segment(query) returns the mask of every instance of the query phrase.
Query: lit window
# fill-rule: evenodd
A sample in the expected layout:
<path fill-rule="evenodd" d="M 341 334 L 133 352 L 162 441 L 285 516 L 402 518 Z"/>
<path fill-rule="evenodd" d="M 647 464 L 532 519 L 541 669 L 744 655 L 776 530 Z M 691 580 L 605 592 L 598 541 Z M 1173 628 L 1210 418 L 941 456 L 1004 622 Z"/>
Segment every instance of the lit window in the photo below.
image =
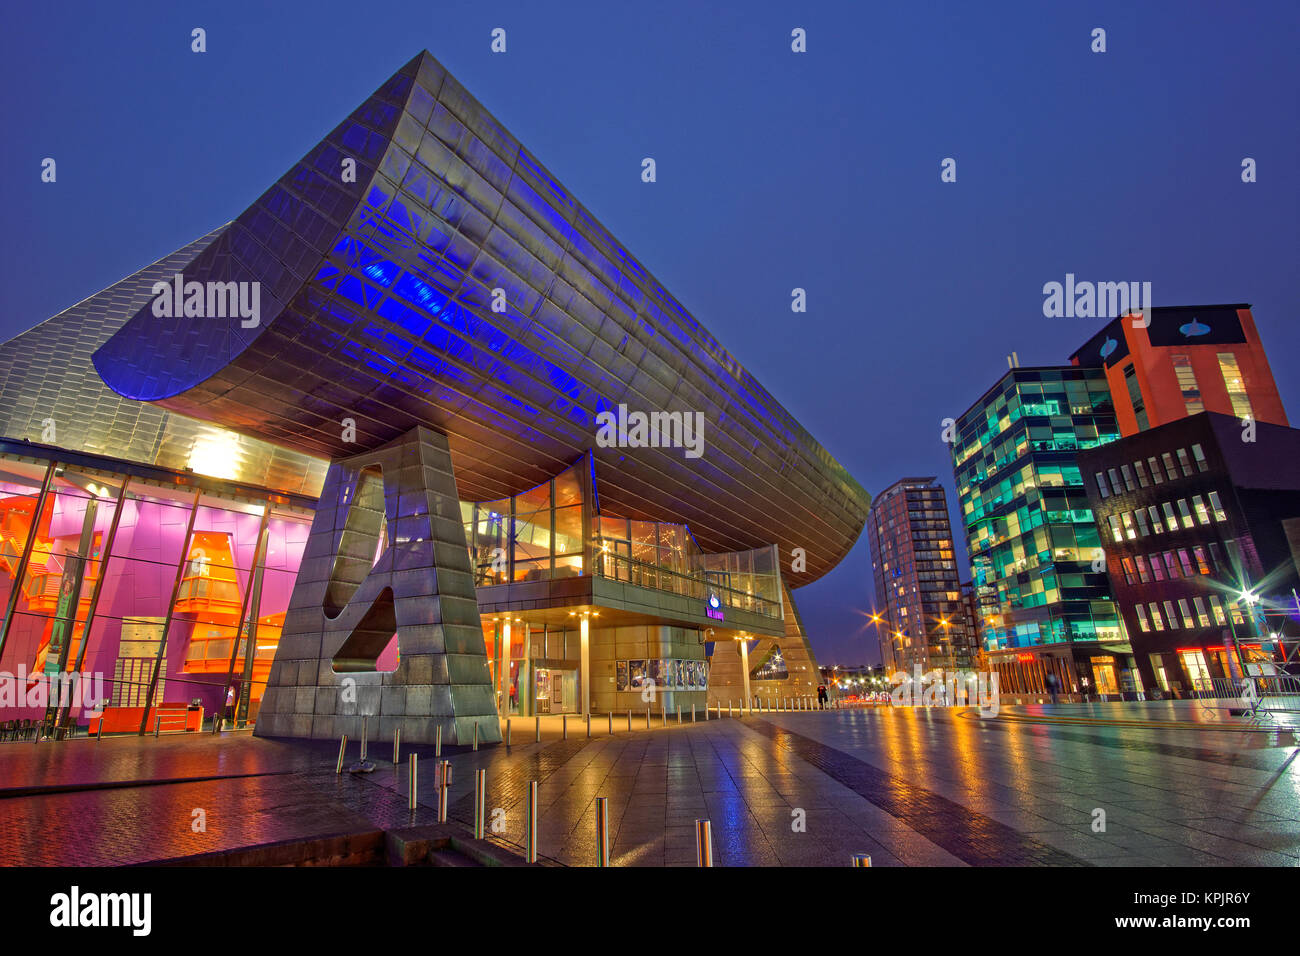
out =
<path fill-rule="evenodd" d="M 1134 584 L 1136 579 L 1135 565 L 1131 557 L 1124 557 L 1122 560 L 1122 565 L 1125 577 L 1126 583 L 1130 585 Z"/>
<path fill-rule="evenodd" d="M 1185 577 L 1191 577 L 1195 576 L 1196 572 L 1193 568 L 1189 554 L 1186 549 L 1179 548 L 1177 554 Z"/>
<path fill-rule="evenodd" d="M 1108 487 L 1105 476 L 1102 472 L 1097 472 L 1095 475 L 1097 484 L 1101 498 L 1104 499 L 1108 497 L 1110 493 Z"/>
<path fill-rule="evenodd" d="M 1156 484 L 1163 483 L 1163 478 L 1161 474 L 1160 468 L 1156 458 L 1153 456 L 1147 459 L 1152 481 Z"/>
<path fill-rule="evenodd" d="M 1139 508 L 1134 514 L 1137 524 L 1139 533 L 1141 537 L 1149 536 L 1150 532 L 1147 521 L 1146 511 Z"/>
<path fill-rule="evenodd" d="M 1149 606 L 1152 621 L 1157 631 L 1163 631 L 1165 628 L 1164 622 L 1159 607 L 1156 603 L 1152 602 Z"/>
<path fill-rule="evenodd" d="M 1163 532 L 1162 524 L 1159 512 L 1156 506 L 1152 505 L 1147 508 L 1148 513 L 1150 517 L 1152 530 L 1154 534 L 1159 534 Z"/>
<path fill-rule="evenodd" d="M 1231 353 L 1218 353 L 1218 359 L 1220 368 L 1232 407 L 1233 414 L 1240 418 L 1247 418 L 1252 416 L 1252 406 L 1247 394 L 1247 390 L 1235 354 Z"/>
<path fill-rule="evenodd" d="M 1204 546 L 1194 546 L 1193 553 L 1197 563 L 1200 575 L 1209 575 L 1211 570 L 1206 557 Z"/>
<path fill-rule="evenodd" d="M 1207 525 L 1211 523 L 1209 512 L 1201 495 L 1195 495 L 1192 500 L 1193 507 L 1195 511 L 1198 522 L 1202 525 Z"/>
<path fill-rule="evenodd" d="M 1163 553 L 1163 561 L 1168 573 L 1170 580 L 1175 580 L 1180 577 L 1178 564 L 1173 551 L 1168 551 Z M 1154 560 L 1160 560 L 1159 555 Z"/>
<path fill-rule="evenodd" d="M 1129 540 L 1133 540 L 1137 537 L 1132 517 L 1130 512 L 1123 512 L 1121 516 L 1123 523 L 1126 536 Z"/>
<path fill-rule="evenodd" d="M 1206 611 L 1204 603 L 1201 597 L 1194 597 L 1193 602 L 1196 612 L 1198 622 L 1201 627 L 1210 627 L 1210 619 Z"/>
<path fill-rule="evenodd" d="M 1224 511 L 1217 491 L 1210 491 L 1208 495 L 1210 506 L 1216 522 L 1222 522 L 1226 520 L 1226 516 Z"/>
<path fill-rule="evenodd" d="M 1163 604 L 1166 620 L 1168 621 L 1170 629 L 1176 629 L 1179 627 L 1177 615 L 1172 601 L 1166 599 Z"/>
<path fill-rule="evenodd" d="M 1207 471 L 1209 466 L 1201 444 L 1193 444 L 1192 447 L 1193 456 L 1197 465 L 1198 471 L 1203 472 Z"/>
<path fill-rule="evenodd" d="M 1178 522 L 1171 503 L 1165 501 L 1162 506 L 1164 512 L 1167 529 L 1172 532 L 1178 530 Z"/>
<path fill-rule="evenodd" d="M 1175 465 L 1172 453 L 1166 452 L 1161 455 L 1162 460 L 1168 480 L 1173 481 L 1177 480 L 1178 475 L 1175 469 Z"/>
<path fill-rule="evenodd" d="M 1195 621 L 1191 614 L 1188 602 L 1184 599 L 1179 599 L 1178 603 L 1178 607 L 1182 617 L 1183 627 L 1190 629 L 1197 627 Z"/>
<path fill-rule="evenodd" d="M 1123 542 L 1123 533 L 1119 518 L 1114 514 L 1110 514 L 1108 519 L 1114 542 Z"/>
<path fill-rule="evenodd" d="M 1136 604 L 1135 609 L 1141 631 L 1146 632 L 1150 630 L 1150 626 L 1145 608 L 1142 604 Z"/>
<path fill-rule="evenodd" d="M 1121 465 L 1121 473 L 1125 486 L 1126 490 L 1130 491 L 1135 490 L 1135 487 L 1131 470 L 1128 464 Z"/>
<path fill-rule="evenodd" d="M 1149 486 L 1149 481 L 1147 477 L 1145 465 L 1142 461 L 1135 461 L 1134 466 L 1138 481 L 1140 487 L 1145 488 Z"/>
<path fill-rule="evenodd" d="M 1165 575 L 1158 555 L 1153 555 L 1151 559 L 1150 565 L 1153 578 L 1156 582 L 1161 582 L 1165 580 Z"/>
<path fill-rule="evenodd" d="M 1150 580 L 1145 557 L 1141 555 L 1137 555 L 1134 559 L 1139 576 L 1140 581 L 1147 584 Z"/>
<path fill-rule="evenodd" d="M 1179 463 L 1183 476 L 1191 476 L 1193 472 L 1190 459 L 1185 449 L 1180 448 L 1176 451 Z"/>
<path fill-rule="evenodd" d="M 1193 528 L 1195 523 L 1188 505 L 1186 499 L 1179 499 L 1177 503 L 1180 515 L 1181 515 L 1184 528 Z"/>
<path fill-rule="evenodd" d="M 1227 619 L 1220 601 L 1218 597 L 1214 595 L 1210 595 L 1208 599 L 1216 624 L 1223 626 L 1227 626 Z"/>

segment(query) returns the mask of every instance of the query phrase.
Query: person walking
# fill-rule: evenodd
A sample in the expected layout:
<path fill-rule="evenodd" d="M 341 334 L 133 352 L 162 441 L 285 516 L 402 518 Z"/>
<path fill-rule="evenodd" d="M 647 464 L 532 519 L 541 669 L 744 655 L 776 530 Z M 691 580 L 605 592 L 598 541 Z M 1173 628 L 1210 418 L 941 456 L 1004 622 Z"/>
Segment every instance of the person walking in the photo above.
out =
<path fill-rule="evenodd" d="M 1058 677 L 1053 673 L 1049 673 L 1046 677 L 1046 681 L 1049 692 L 1051 696 L 1051 702 L 1055 705 L 1059 703 L 1059 689 L 1060 683 Z"/>
<path fill-rule="evenodd" d="M 819 704 L 819 709 L 825 709 L 828 701 L 828 695 L 826 685 L 818 685 L 817 692 Z"/>

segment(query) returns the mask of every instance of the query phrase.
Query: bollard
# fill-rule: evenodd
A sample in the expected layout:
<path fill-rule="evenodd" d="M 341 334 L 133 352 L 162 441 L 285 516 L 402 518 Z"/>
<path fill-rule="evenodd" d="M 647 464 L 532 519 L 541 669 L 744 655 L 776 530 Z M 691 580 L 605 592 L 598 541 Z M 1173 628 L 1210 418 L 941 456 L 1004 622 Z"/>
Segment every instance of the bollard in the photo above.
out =
<path fill-rule="evenodd" d="M 646 713 L 646 726 L 647 730 L 651 730 L 651 724 L 652 716 L 651 711 L 651 707 L 648 703 Z"/>
<path fill-rule="evenodd" d="M 438 818 L 438 823 L 446 823 L 448 819 L 448 794 L 450 782 L 451 770 L 450 761 L 444 760 L 441 765 L 442 768 L 439 783 Z"/>
<path fill-rule="evenodd" d="M 627 713 L 627 718 L 628 732 L 631 732 L 633 729 L 632 720 L 633 722 L 632 711 L 630 708 Z"/>
<path fill-rule="evenodd" d="M 336 765 L 336 774 L 341 774 L 346 751 L 347 739 L 347 734 L 343 734 L 341 740 L 337 764 Z"/>
<path fill-rule="evenodd" d="M 585 725 L 586 737 L 589 739 L 591 736 L 591 724 L 590 715 L 589 713 L 585 715 Z"/>
<path fill-rule="evenodd" d="M 483 840 L 485 836 L 485 824 L 486 810 L 485 806 L 486 796 L 485 776 L 487 772 L 483 769 L 478 769 L 475 774 L 474 829 L 474 839 Z"/>
<path fill-rule="evenodd" d="M 408 785 L 408 809 L 413 812 L 417 809 L 417 766 L 418 754 L 413 752 L 409 756 Z"/>
<path fill-rule="evenodd" d="M 661 703 L 661 726 L 665 727 L 667 726 L 666 711 L 666 701 Z"/>
<path fill-rule="evenodd" d="M 526 863 L 537 863 L 537 836 L 538 820 L 537 816 L 538 802 L 538 781 L 534 780 L 529 782 L 528 797 L 526 807 L 525 834 L 526 847 Z"/>
<path fill-rule="evenodd" d="M 104 718 L 101 714 L 97 728 L 96 738 L 97 742 L 102 739 L 102 735 L 104 722 Z"/>
<path fill-rule="evenodd" d="M 360 763 L 365 764 L 367 756 L 367 744 L 368 732 L 367 728 L 368 722 L 368 716 L 363 716 L 363 729 L 360 746 Z"/>
<path fill-rule="evenodd" d="M 567 740 L 567 714 L 562 715 L 562 740 Z"/>
<path fill-rule="evenodd" d="M 676 708 L 677 720 L 679 726 L 682 722 L 682 715 L 681 706 L 679 703 Z"/>
<path fill-rule="evenodd" d="M 709 820 L 696 819 L 697 867 L 713 867 L 713 860 L 711 841 L 711 824 Z"/>
<path fill-rule="evenodd" d="M 480 748 L 478 747 L 479 741 L 479 726 L 476 720 L 473 726 L 473 733 L 472 750 L 476 752 Z"/>
<path fill-rule="evenodd" d="M 535 716 L 535 742 L 541 742 L 540 716 Z"/>
<path fill-rule="evenodd" d="M 733 716 L 732 711 L 732 701 L 730 698 L 728 701 L 728 716 L 729 718 Z"/>
<path fill-rule="evenodd" d="M 608 723 L 608 734 L 613 735 L 612 715 L 612 711 L 607 713 Z"/>
<path fill-rule="evenodd" d="M 157 738 L 160 736 L 161 718 L 160 716 L 155 719 L 154 737 Z"/>
<path fill-rule="evenodd" d="M 435 731 L 435 757 L 441 757 L 442 743 L 442 725 L 438 724 Z"/>
<path fill-rule="evenodd" d="M 608 797 L 596 797 L 596 807 L 597 867 L 606 867 L 610 866 L 610 850 L 608 836 L 608 820 L 607 805 Z"/>
<path fill-rule="evenodd" d="M 393 754 L 393 761 L 395 768 L 398 766 L 400 759 L 400 744 L 401 732 L 400 727 L 394 729 Z"/>
<path fill-rule="evenodd" d="M 506 725 L 505 743 L 508 748 L 511 744 L 511 719 L 507 717 Z"/>
<path fill-rule="evenodd" d="M 692 715 L 692 723 L 697 722 L 696 712 L 696 708 L 693 703 L 691 711 Z M 706 712 L 707 715 L 707 709 Z"/>
<path fill-rule="evenodd" d="M 855 853 L 852 857 L 852 861 L 851 865 L 855 867 L 871 867 L 871 858 L 869 854 L 861 853 Z"/>

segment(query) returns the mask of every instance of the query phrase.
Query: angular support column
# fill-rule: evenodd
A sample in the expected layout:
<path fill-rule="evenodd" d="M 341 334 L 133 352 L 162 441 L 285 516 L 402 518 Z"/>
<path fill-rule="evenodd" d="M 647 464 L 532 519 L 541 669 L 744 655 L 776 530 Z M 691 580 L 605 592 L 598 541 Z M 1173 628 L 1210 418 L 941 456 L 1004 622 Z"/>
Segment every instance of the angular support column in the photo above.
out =
<path fill-rule="evenodd" d="M 359 738 L 366 714 L 372 740 L 388 740 L 399 727 L 404 741 L 431 744 L 440 725 L 445 744 L 469 743 L 476 723 L 480 742 L 501 740 L 496 707 L 447 437 L 426 427 L 416 427 L 387 446 L 330 463 L 256 724 L 256 735 L 320 739 Z M 375 662 L 396 633 L 400 662 L 392 673 L 377 672 Z"/>

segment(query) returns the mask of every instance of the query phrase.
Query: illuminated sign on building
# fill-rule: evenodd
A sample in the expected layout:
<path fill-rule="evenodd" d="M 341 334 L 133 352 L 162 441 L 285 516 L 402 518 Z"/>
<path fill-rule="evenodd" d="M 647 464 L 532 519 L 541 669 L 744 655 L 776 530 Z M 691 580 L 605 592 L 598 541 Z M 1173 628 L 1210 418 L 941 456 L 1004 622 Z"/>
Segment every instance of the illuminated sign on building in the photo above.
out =
<path fill-rule="evenodd" d="M 708 600 L 708 605 L 706 609 L 706 615 L 711 618 L 721 620 L 725 619 L 724 613 L 721 609 L 719 600 L 716 594 L 710 593 Z"/>

